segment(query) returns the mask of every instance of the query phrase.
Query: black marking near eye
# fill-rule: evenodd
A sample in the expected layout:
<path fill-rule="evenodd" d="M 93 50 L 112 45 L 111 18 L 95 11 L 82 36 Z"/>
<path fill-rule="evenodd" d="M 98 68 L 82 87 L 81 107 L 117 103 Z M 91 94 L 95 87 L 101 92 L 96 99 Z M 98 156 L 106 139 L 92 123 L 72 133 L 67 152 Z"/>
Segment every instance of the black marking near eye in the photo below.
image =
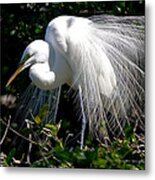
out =
<path fill-rule="evenodd" d="M 24 64 L 30 57 L 30 55 L 28 54 L 26 54 L 22 61 L 21 60 L 20 64 Z"/>

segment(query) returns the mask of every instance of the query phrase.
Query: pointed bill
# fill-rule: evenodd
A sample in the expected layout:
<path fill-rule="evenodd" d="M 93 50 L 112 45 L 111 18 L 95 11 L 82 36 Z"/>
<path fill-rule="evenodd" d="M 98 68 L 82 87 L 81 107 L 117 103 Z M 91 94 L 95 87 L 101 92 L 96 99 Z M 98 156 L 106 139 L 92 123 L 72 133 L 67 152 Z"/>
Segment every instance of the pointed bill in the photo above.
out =
<path fill-rule="evenodd" d="M 23 69 L 24 65 L 25 64 L 21 64 L 12 76 L 11 76 L 6 85 L 7 88 L 11 83 Z"/>

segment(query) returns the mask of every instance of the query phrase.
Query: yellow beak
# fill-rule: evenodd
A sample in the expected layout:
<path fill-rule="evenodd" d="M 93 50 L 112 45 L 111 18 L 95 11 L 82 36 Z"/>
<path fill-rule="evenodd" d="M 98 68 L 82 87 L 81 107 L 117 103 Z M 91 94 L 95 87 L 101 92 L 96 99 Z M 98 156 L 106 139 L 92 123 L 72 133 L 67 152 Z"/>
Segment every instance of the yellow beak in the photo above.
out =
<path fill-rule="evenodd" d="M 25 64 L 21 64 L 12 76 L 11 76 L 6 85 L 7 88 L 11 83 L 23 69 L 24 65 Z"/>

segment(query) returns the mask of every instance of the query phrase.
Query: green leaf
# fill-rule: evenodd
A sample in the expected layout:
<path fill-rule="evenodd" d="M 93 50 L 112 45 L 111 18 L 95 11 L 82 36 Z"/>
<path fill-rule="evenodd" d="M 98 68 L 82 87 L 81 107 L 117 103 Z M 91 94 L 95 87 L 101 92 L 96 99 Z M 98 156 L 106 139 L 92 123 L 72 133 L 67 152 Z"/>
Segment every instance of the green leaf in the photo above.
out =
<path fill-rule="evenodd" d="M 15 155 L 16 153 L 16 149 L 14 147 L 9 153 L 5 160 L 4 164 L 7 166 L 11 166 L 12 159 Z"/>
<path fill-rule="evenodd" d="M 37 125 L 41 124 L 42 121 L 38 115 L 37 115 L 34 120 L 35 120 L 35 121 Z"/>

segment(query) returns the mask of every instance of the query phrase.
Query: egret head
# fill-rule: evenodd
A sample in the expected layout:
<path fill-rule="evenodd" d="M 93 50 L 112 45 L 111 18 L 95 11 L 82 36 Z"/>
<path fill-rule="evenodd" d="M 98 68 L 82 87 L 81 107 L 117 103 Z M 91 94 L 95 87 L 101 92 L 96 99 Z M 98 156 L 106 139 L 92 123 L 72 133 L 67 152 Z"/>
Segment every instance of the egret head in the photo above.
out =
<path fill-rule="evenodd" d="M 17 76 L 18 74 L 28 67 L 33 65 L 34 64 L 39 63 L 43 63 L 47 61 L 48 61 L 49 57 L 50 51 L 48 43 L 42 40 L 36 40 L 32 42 L 26 47 L 26 48 L 19 63 L 19 66 L 15 72 L 8 81 L 6 85 L 7 88 L 11 83 Z"/>

